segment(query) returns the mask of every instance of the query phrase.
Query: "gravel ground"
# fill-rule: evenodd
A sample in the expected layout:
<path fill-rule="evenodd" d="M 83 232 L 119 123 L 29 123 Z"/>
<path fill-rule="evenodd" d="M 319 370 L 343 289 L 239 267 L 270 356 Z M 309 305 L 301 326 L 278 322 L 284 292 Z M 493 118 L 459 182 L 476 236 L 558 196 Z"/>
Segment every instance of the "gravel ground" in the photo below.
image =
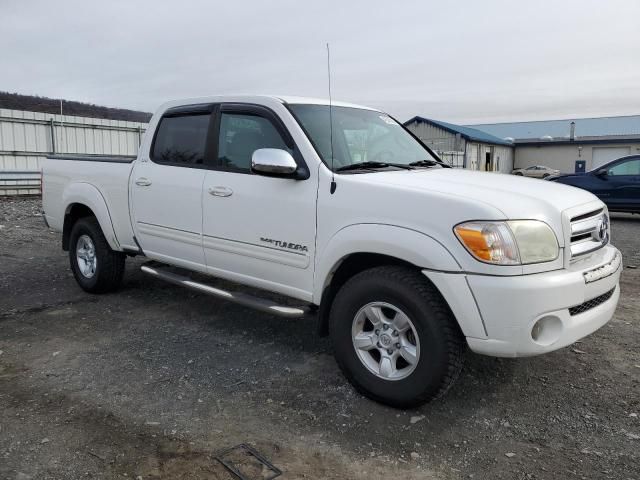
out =
<path fill-rule="evenodd" d="M 510 360 L 470 355 L 460 380 L 444 398 L 413 411 L 397 411 L 372 402 L 355 393 L 336 368 L 327 339 L 316 338 L 312 319 L 291 322 L 214 300 L 143 276 L 138 270 L 142 260 L 129 260 L 124 287 L 115 294 L 92 296 L 81 291 L 71 275 L 66 254 L 61 251 L 59 235 L 47 230 L 39 216 L 39 199 L 0 199 L 0 479 L 152 478 L 175 479 L 233 479 L 212 457 L 220 450 L 246 441 L 284 471 L 282 478 L 372 479 L 398 475 L 408 479 L 556 479 L 640 479 L 640 267 L 640 233 L 640 216 L 612 215 L 613 240 L 625 257 L 621 301 L 613 321 L 576 345 L 542 357 Z M 255 467 L 253 478 L 264 478 Z"/>

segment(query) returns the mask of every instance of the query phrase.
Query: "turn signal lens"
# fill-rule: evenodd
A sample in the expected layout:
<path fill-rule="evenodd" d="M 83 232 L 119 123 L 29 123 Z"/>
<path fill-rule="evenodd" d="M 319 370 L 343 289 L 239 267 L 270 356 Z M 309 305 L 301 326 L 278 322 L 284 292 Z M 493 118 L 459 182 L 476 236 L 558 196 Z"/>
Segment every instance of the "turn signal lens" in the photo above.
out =
<path fill-rule="evenodd" d="M 517 246 L 513 234 L 507 225 L 502 222 L 468 222 L 456 226 L 454 230 L 458 238 L 470 253 L 479 260 L 485 262 L 503 265 L 515 265 L 520 264 L 520 260 Z"/>

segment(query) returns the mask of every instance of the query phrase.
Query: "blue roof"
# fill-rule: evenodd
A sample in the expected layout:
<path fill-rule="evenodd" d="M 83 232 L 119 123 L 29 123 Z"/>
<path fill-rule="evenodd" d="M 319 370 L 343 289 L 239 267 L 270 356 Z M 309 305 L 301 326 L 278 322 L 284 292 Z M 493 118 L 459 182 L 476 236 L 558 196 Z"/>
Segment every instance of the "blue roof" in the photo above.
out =
<path fill-rule="evenodd" d="M 426 122 L 455 134 L 459 134 L 464 138 L 471 141 L 475 141 L 485 143 L 511 146 L 512 143 L 484 131 L 471 127 L 458 125 L 442 121 L 427 118 L 418 116 L 416 116 L 404 123 L 405 126 L 414 122 Z"/>
<path fill-rule="evenodd" d="M 500 138 L 512 138 L 517 141 L 528 140 L 536 141 L 546 136 L 551 137 L 556 140 L 569 140 L 571 121 L 575 122 L 575 138 L 585 137 L 640 136 L 640 115 L 604 117 L 594 118 L 581 118 L 558 120 L 500 123 L 471 125 L 470 128 L 477 129 Z"/>

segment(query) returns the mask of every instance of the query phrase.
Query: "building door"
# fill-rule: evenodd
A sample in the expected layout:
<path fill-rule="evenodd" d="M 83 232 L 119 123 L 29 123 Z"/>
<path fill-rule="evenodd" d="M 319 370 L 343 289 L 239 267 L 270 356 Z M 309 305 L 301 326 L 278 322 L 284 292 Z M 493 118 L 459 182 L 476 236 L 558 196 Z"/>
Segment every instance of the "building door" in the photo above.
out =
<path fill-rule="evenodd" d="M 630 154 L 630 147 L 593 147 L 593 151 L 592 164 L 591 169 L 593 170 L 609 162 Z"/>
<path fill-rule="evenodd" d="M 467 168 L 473 170 L 478 170 L 478 145 L 474 144 L 469 144 L 468 142 L 467 147 L 468 147 L 467 152 Z"/>

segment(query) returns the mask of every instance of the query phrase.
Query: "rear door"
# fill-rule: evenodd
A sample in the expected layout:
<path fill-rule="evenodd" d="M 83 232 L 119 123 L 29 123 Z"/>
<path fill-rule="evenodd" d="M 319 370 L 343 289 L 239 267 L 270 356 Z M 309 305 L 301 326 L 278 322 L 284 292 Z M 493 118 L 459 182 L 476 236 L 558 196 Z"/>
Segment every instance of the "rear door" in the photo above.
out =
<path fill-rule="evenodd" d="M 242 104 L 223 104 L 218 115 L 217 153 L 212 169 L 206 174 L 202 196 L 203 212 L 203 240 L 207 269 L 211 274 L 307 300 L 311 300 L 315 243 L 316 221 L 317 172 L 310 172 L 310 178 L 299 180 L 254 174 L 251 170 L 252 153 L 259 148 L 276 148 L 288 151 L 301 166 L 305 163 L 291 136 L 275 113 L 262 106 Z"/>
<path fill-rule="evenodd" d="M 206 271 L 202 241 L 202 186 L 206 174 L 207 142 L 213 105 L 193 105 L 168 110 L 159 122 L 148 157 L 142 158 L 137 161 L 131 176 L 131 201 L 133 222 L 136 237 L 147 257 L 198 271 Z"/>

